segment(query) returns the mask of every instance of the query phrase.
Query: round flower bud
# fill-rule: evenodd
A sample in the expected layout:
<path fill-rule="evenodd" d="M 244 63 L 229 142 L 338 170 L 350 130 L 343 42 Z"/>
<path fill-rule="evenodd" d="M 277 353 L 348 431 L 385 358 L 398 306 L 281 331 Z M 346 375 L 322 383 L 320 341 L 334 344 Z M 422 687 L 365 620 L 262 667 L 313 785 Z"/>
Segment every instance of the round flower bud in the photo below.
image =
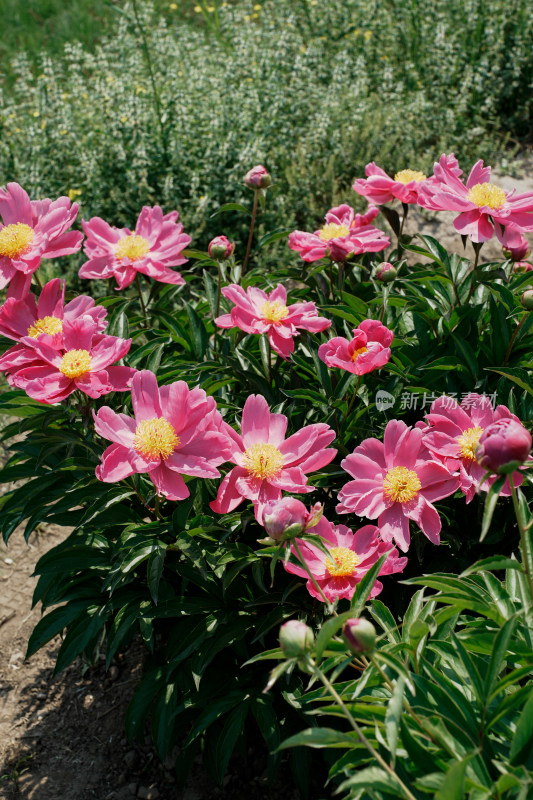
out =
<path fill-rule="evenodd" d="M 342 630 L 345 641 L 347 645 L 353 652 L 358 654 L 371 652 L 374 648 L 376 636 L 376 630 L 372 623 L 367 620 L 360 618 L 351 618 L 345 622 Z"/>
<path fill-rule="evenodd" d="M 513 266 L 513 273 L 524 274 L 528 272 L 533 271 L 533 264 L 526 261 L 516 261 Z"/>
<path fill-rule="evenodd" d="M 513 247 L 502 247 L 503 253 L 505 258 L 515 261 L 522 261 L 522 259 L 526 258 L 530 251 L 529 244 L 527 240 L 524 236 L 520 235 L 520 242 L 517 246 Z"/>
<path fill-rule="evenodd" d="M 314 636 L 312 630 L 303 622 L 296 620 L 290 620 L 281 626 L 279 635 L 280 647 L 285 655 L 290 658 L 299 658 L 312 649 L 314 641 Z"/>
<path fill-rule="evenodd" d="M 521 298 L 521 302 L 523 306 L 526 310 L 533 310 L 533 289 L 528 289 L 523 293 Z"/>
<path fill-rule="evenodd" d="M 233 254 L 235 247 L 235 243 L 230 242 L 226 236 L 222 235 L 212 239 L 208 246 L 208 253 L 211 258 L 219 260 L 226 260 Z"/>
<path fill-rule="evenodd" d="M 477 462 L 487 470 L 495 473 L 506 474 L 513 472 L 528 458 L 532 445 L 532 437 L 525 427 L 517 420 L 510 418 L 503 418 L 487 426 L 481 436 L 475 452 Z"/>
<path fill-rule="evenodd" d="M 393 281 L 397 276 L 397 271 L 395 267 L 389 262 L 382 262 L 375 267 L 373 276 L 375 279 L 385 283 Z"/>
<path fill-rule="evenodd" d="M 263 166 L 257 165 L 250 170 L 245 176 L 244 181 L 245 185 L 255 190 L 268 188 L 271 184 L 272 180 L 270 175 Z"/>
<path fill-rule="evenodd" d="M 299 500 L 289 497 L 284 497 L 279 500 L 269 501 L 265 506 L 263 518 L 265 528 L 272 539 L 278 541 L 294 538 L 303 532 L 310 516 L 305 505 Z"/>

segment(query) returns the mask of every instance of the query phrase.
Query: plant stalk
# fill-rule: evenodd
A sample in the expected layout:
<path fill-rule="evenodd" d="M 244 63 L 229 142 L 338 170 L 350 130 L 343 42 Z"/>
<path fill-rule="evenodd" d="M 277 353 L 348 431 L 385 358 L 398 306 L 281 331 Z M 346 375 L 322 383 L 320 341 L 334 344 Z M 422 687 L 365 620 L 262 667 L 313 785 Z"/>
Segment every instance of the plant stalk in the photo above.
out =
<path fill-rule="evenodd" d="M 254 194 L 254 198 L 252 212 L 252 216 L 249 233 L 245 257 L 242 267 L 241 276 L 239 283 L 240 283 L 245 273 L 248 263 L 250 255 L 252 242 L 255 223 L 256 217 L 257 215 L 258 201 L 260 189 L 255 189 Z"/>

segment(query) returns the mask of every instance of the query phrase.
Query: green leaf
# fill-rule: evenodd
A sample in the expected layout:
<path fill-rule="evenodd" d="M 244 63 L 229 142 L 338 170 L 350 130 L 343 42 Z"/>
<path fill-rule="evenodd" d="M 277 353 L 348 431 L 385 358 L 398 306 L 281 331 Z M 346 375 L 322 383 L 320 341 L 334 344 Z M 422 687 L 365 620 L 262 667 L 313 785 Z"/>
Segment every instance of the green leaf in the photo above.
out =
<path fill-rule="evenodd" d="M 87 600 L 71 602 L 63 606 L 54 609 L 41 619 L 34 628 L 28 642 L 25 659 L 30 657 L 49 641 L 57 635 L 65 628 L 70 625 L 77 619 L 85 616 L 87 608 Z"/>
<path fill-rule="evenodd" d="M 354 743 L 353 737 L 330 728 L 315 727 L 317 728 L 309 728 L 284 740 L 279 746 L 279 750 L 287 749 L 292 747 L 305 746 L 319 749 L 333 747 L 351 747 Z"/>
<path fill-rule="evenodd" d="M 214 218 L 220 214 L 225 213 L 229 211 L 238 211 L 247 214 L 251 216 L 251 210 L 240 204 L 232 202 L 225 204 L 218 209 L 210 218 Z"/>
<path fill-rule="evenodd" d="M 446 774 L 440 788 L 435 795 L 435 800 L 464 800 L 465 796 L 464 780 L 466 768 L 473 755 L 473 754 L 467 756 L 457 763 L 453 764 Z"/>
<path fill-rule="evenodd" d="M 516 375 L 511 372 L 511 368 L 507 368 L 507 370 L 493 369 L 489 370 L 499 374 L 505 377 L 509 380 L 515 383 L 528 393 L 528 394 L 533 395 L 533 387 L 525 380 Z"/>
<path fill-rule="evenodd" d="M 521 563 L 517 560 L 502 556 L 491 556 L 477 562 L 460 574 L 465 577 L 469 575 L 488 570 L 503 570 L 510 569 L 523 571 Z"/>
<path fill-rule="evenodd" d="M 398 778 L 390 774 L 383 769 L 372 766 L 362 769 L 358 769 L 355 775 L 354 775 L 340 785 L 337 791 L 339 793 L 350 791 L 352 794 L 354 790 L 361 788 L 367 790 L 369 786 L 374 790 L 392 793 L 395 798 L 404 798 L 408 797 Z"/>
<path fill-rule="evenodd" d="M 182 531 L 177 533 L 175 544 L 169 546 L 169 549 L 179 549 L 193 564 L 200 572 L 203 578 L 207 579 L 207 566 L 201 549 L 189 531 Z"/>
<path fill-rule="evenodd" d="M 399 727 L 405 689 L 405 679 L 400 677 L 396 683 L 391 697 L 388 704 L 385 719 L 385 729 L 387 740 L 392 757 L 392 764 L 394 764 L 398 744 L 399 732 Z"/>
<path fill-rule="evenodd" d="M 483 541 L 488 532 L 501 490 L 505 481 L 506 476 L 502 475 L 493 483 L 486 495 L 482 524 L 482 528 L 479 541 Z"/>
<path fill-rule="evenodd" d="M 361 581 L 356 585 L 356 589 L 351 601 L 352 611 L 352 616 L 357 617 L 360 615 L 368 599 L 368 598 L 382 567 L 390 552 L 390 550 L 379 558 L 368 572 L 363 577 Z"/>
<path fill-rule="evenodd" d="M 503 663 L 508 658 L 508 644 L 517 624 L 517 619 L 515 615 L 506 621 L 496 636 L 484 684 L 485 688 L 485 694 L 488 695 L 492 692 L 493 687 L 497 680 Z"/>
<path fill-rule="evenodd" d="M 348 619 L 354 617 L 354 611 L 350 610 L 339 615 L 330 618 L 323 624 L 317 637 L 315 645 L 315 651 L 317 662 L 322 657 L 322 653 L 326 648 L 330 640 L 340 629 Z"/>
<path fill-rule="evenodd" d="M 528 759 L 531 754 L 533 747 L 533 689 L 526 702 L 519 718 L 511 744 L 509 758 L 512 765 L 522 764 Z"/>
<path fill-rule="evenodd" d="M 190 304 L 184 303 L 187 314 L 189 318 L 190 327 L 192 335 L 192 342 L 195 356 L 199 361 L 203 360 L 207 348 L 208 336 L 203 322 Z"/>
<path fill-rule="evenodd" d="M 215 777 L 218 784 L 222 783 L 227 767 L 230 758 L 237 742 L 243 731 L 245 720 L 249 710 L 249 700 L 244 700 L 226 716 L 221 732 L 217 737 L 215 745 L 211 742 L 210 753 L 210 760 L 214 767 Z"/>
<path fill-rule="evenodd" d="M 159 541 L 156 544 L 156 549 L 153 550 L 148 561 L 147 570 L 148 586 L 152 597 L 155 604 L 157 604 L 158 598 L 158 593 L 159 585 L 163 570 L 166 553 L 166 545 Z"/>

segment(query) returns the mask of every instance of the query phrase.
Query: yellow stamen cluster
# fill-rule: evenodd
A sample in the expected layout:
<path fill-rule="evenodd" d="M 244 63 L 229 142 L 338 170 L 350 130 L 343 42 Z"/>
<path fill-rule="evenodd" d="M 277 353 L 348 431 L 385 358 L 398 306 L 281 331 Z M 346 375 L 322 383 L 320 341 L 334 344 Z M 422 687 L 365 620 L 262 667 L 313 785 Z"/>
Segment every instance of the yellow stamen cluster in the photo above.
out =
<path fill-rule="evenodd" d="M 413 181 L 420 182 L 425 181 L 427 177 L 423 172 L 409 169 L 405 169 L 400 171 L 394 175 L 394 180 L 403 184 L 407 184 Z"/>
<path fill-rule="evenodd" d="M 398 466 L 393 468 L 388 471 L 384 479 L 383 488 L 384 495 L 390 500 L 397 502 L 404 503 L 414 499 L 421 488 L 421 484 L 416 472 L 405 467 Z"/>
<path fill-rule="evenodd" d="M 72 379 L 80 377 L 90 371 L 92 359 L 90 354 L 87 350 L 81 349 L 73 349 L 66 352 L 63 356 L 58 370 L 67 377 Z"/>
<path fill-rule="evenodd" d="M 276 323 L 281 321 L 289 316 L 289 311 L 287 306 L 276 300 L 277 301 L 265 301 L 261 306 L 261 314 L 263 319 L 272 322 Z"/>
<path fill-rule="evenodd" d="M 483 431 L 482 427 L 476 426 L 463 431 L 462 435 L 457 438 L 459 446 L 460 455 L 467 460 L 475 461 L 475 450 Z"/>
<path fill-rule="evenodd" d="M 163 417 L 159 418 L 152 418 L 141 421 L 136 428 L 133 444 L 135 450 L 146 458 L 152 460 L 159 458 L 164 461 L 169 457 L 180 444 L 180 440 L 171 424 Z"/>
<path fill-rule="evenodd" d="M 127 258 L 131 261 L 137 261 L 148 253 L 150 249 L 148 241 L 143 237 L 135 234 L 131 234 L 119 240 L 115 248 L 115 257 L 119 260 Z"/>
<path fill-rule="evenodd" d="M 355 552 L 344 546 L 330 548 L 332 559 L 326 557 L 325 566 L 330 576 L 335 577 L 343 577 L 352 576 L 356 567 L 360 562 L 360 560 Z"/>
<path fill-rule="evenodd" d="M 354 362 L 356 362 L 359 355 L 368 351 L 368 347 L 364 346 L 357 349 L 352 353 L 351 360 Z"/>
<path fill-rule="evenodd" d="M 34 230 L 26 224 L 19 222 L 5 226 L 0 232 L 0 256 L 7 257 L 13 259 L 27 252 L 34 238 Z"/>
<path fill-rule="evenodd" d="M 328 223 L 320 229 L 318 235 L 321 240 L 327 242 L 334 238 L 342 238 L 348 236 L 349 232 L 348 226 L 342 224 Z"/>
<path fill-rule="evenodd" d="M 28 328 L 27 335 L 32 338 L 37 338 L 42 333 L 53 335 L 62 332 L 62 320 L 53 316 L 44 316 L 46 317 L 36 319 L 34 323 Z"/>
<path fill-rule="evenodd" d="M 469 200 L 479 207 L 487 207 L 493 210 L 499 210 L 506 202 L 506 196 L 505 191 L 496 185 L 486 182 L 485 183 L 477 184 L 470 188 L 467 196 Z"/>
<path fill-rule="evenodd" d="M 243 456 L 244 466 L 248 470 L 249 474 L 258 479 L 268 479 L 277 476 L 280 472 L 283 466 L 284 458 L 282 454 L 276 446 L 272 444 L 259 442 L 254 444 L 245 451 Z"/>

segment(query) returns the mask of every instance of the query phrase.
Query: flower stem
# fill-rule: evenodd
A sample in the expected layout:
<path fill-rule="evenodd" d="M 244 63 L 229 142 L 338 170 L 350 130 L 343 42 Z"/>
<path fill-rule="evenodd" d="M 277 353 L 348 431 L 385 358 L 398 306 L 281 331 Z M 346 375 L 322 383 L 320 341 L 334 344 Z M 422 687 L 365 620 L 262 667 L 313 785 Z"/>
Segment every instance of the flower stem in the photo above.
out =
<path fill-rule="evenodd" d="M 530 599 L 533 603 L 533 554 L 531 536 L 527 524 L 523 518 L 519 502 L 518 495 L 514 482 L 512 473 L 508 475 L 511 491 L 512 499 L 521 539 L 522 565 L 528 582 L 530 593 Z"/>
<path fill-rule="evenodd" d="M 220 262 L 217 262 L 218 270 L 218 282 L 217 291 L 216 310 L 215 319 L 218 318 L 220 310 L 221 289 L 222 275 L 222 271 Z M 214 341 L 214 353 L 218 352 L 217 351 L 217 327 L 215 322 Z"/>
<path fill-rule="evenodd" d="M 308 565 L 302 555 L 298 545 L 296 539 L 292 540 L 292 544 L 297 555 L 303 567 L 309 576 L 312 583 L 317 590 L 328 607 L 331 605 L 330 602 L 325 595 L 323 591 L 317 582 Z M 333 612 L 336 616 L 336 612 L 335 610 Z"/>
<path fill-rule="evenodd" d="M 256 217 L 257 215 L 258 201 L 260 189 L 255 189 L 254 193 L 254 197 L 250 227 L 245 257 L 242 267 L 241 280 L 245 273 L 248 263 L 250 255 L 254 229 Z"/>
<path fill-rule="evenodd" d="M 359 740 L 378 763 L 398 784 L 402 789 L 404 797 L 410 800 L 416 800 L 415 797 L 399 777 L 394 770 L 382 757 L 366 737 L 340 696 L 321 669 L 313 662 L 311 658 L 307 657 L 306 662 L 314 674 L 320 681 L 332 696 L 341 709 Z"/>
<path fill-rule="evenodd" d="M 137 272 L 136 279 L 136 285 L 137 289 L 144 319 L 144 327 L 148 329 L 148 320 L 147 311 L 142 294 L 142 290 L 141 288 L 139 275 Z"/>
<path fill-rule="evenodd" d="M 511 354 L 513 346 L 518 334 L 522 327 L 528 317 L 528 312 L 526 312 L 515 329 L 512 335 L 506 352 L 503 361 L 503 366 L 505 366 Z"/>
<path fill-rule="evenodd" d="M 35 273 L 32 273 L 32 278 L 34 278 L 37 285 L 39 289 L 43 289 L 41 281 L 37 274 L 37 272 L 33 272 Z"/>

